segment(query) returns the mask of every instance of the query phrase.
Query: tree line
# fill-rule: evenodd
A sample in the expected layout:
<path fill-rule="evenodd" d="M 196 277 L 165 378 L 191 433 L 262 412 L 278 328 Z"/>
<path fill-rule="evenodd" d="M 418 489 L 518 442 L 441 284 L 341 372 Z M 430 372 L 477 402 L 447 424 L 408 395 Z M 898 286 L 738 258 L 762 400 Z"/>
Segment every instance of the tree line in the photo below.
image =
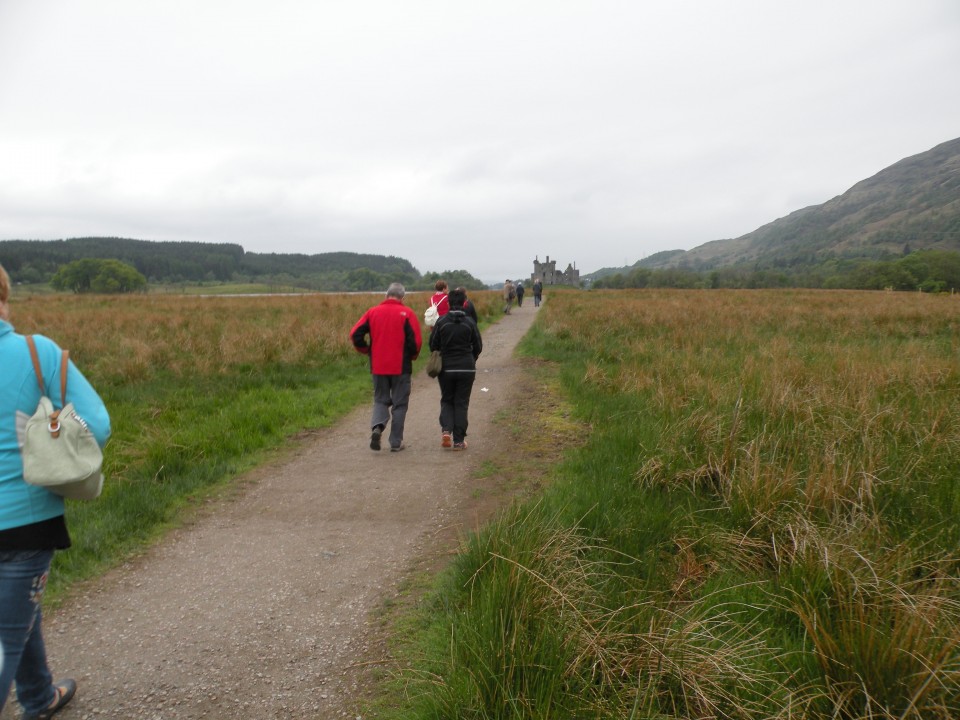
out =
<path fill-rule="evenodd" d="M 249 253 L 236 243 L 156 242 L 119 238 L 91 237 L 52 241 L 0 240 L 0 260 L 14 283 L 52 283 L 56 288 L 103 293 L 103 286 L 126 285 L 132 278 L 118 280 L 116 275 L 126 275 L 113 265 L 97 268 L 90 261 L 115 261 L 129 267 L 144 278 L 144 284 L 213 283 L 257 283 L 319 291 L 372 291 L 386 288 L 392 282 L 401 282 L 411 289 L 429 289 L 441 275 L 453 286 L 462 285 L 470 289 L 483 289 L 484 283 L 463 270 L 421 273 L 407 260 L 394 256 L 339 252 L 314 254 Z M 105 273 L 99 282 L 94 280 L 99 272 Z"/>
<path fill-rule="evenodd" d="M 947 292 L 960 289 L 960 253 L 946 250 L 921 250 L 913 252 L 899 258 L 884 260 L 858 259 L 833 259 L 802 268 L 790 269 L 737 266 L 701 271 L 683 267 L 660 269 L 635 267 L 626 272 L 617 273 L 593 280 L 593 288 L 664 288 L 717 289 L 802 288 L 895 290 L 933 292 Z"/>

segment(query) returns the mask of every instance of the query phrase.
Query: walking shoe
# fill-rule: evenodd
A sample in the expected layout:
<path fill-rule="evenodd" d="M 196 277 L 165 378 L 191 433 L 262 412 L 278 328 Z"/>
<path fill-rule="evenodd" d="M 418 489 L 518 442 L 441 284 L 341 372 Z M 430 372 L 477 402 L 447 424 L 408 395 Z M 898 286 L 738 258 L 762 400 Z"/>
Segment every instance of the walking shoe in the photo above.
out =
<path fill-rule="evenodd" d="M 455 451 L 462 451 L 466 449 L 467 445 L 466 441 L 454 443 L 452 449 Z"/>
<path fill-rule="evenodd" d="M 65 679 L 54 684 L 55 696 L 50 706 L 35 714 L 23 713 L 22 720 L 45 720 L 51 718 L 68 704 L 74 696 L 77 688 L 75 680 L 69 679 Z"/>
<path fill-rule="evenodd" d="M 383 430 L 379 426 L 374 428 L 373 428 L 370 439 L 370 449 L 378 452 L 381 448 L 381 437 Z"/>
<path fill-rule="evenodd" d="M 452 438 L 452 434 L 449 432 L 442 432 L 441 448 L 451 448 L 453 444 Z"/>
<path fill-rule="evenodd" d="M 391 452 L 397 452 L 401 451 L 405 449 L 405 445 L 401 442 L 398 446 L 391 446 Z"/>

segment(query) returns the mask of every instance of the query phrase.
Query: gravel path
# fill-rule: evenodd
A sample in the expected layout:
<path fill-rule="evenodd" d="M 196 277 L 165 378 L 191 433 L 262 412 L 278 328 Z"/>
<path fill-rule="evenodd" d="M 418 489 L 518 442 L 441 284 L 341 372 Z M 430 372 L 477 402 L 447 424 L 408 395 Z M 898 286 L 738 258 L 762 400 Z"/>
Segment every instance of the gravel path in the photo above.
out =
<path fill-rule="evenodd" d="M 435 381 L 420 373 L 414 379 L 403 453 L 369 450 L 369 406 L 356 410 L 334 428 L 316 433 L 280 462 L 253 472 L 230 499 L 215 501 L 192 525 L 177 530 L 143 555 L 86 588 L 44 621 L 50 662 L 56 676 L 74 676 L 80 685 L 76 699 L 58 717 L 64 720 L 122 718 L 174 720 L 200 718 L 356 718 L 364 661 L 374 656 L 373 612 L 397 593 L 400 584 L 422 558 L 437 552 L 438 543 L 450 543 L 458 528 L 473 526 L 478 486 L 493 482 L 475 477 L 483 461 L 498 454 L 495 413 L 508 408 L 515 398 L 520 370 L 511 358 L 517 343 L 530 326 L 537 310 L 529 303 L 486 330 L 471 403 L 468 451 L 457 453 L 439 448 L 439 390 Z M 11 699 L 0 720 L 19 718 L 19 709 Z"/>

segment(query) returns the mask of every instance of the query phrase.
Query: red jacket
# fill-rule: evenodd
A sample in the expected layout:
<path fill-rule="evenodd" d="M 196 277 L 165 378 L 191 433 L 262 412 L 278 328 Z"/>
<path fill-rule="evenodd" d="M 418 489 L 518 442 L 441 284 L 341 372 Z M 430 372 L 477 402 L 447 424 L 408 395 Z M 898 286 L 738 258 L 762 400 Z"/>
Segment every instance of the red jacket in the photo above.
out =
<path fill-rule="evenodd" d="M 399 375 L 412 373 L 412 361 L 418 357 L 422 342 L 419 319 L 413 311 L 396 298 L 386 298 L 383 302 L 369 309 L 354 326 L 350 333 L 351 340 L 356 350 L 371 357 L 371 373 L 378 375 Z"/>
<path fill-rule="evenodd" d="M 430 305 L 437 305 L 438 317 L 448 313 L 450 309 L 448 295 L 444 292 L 435 292 L 430 299 Z"/>

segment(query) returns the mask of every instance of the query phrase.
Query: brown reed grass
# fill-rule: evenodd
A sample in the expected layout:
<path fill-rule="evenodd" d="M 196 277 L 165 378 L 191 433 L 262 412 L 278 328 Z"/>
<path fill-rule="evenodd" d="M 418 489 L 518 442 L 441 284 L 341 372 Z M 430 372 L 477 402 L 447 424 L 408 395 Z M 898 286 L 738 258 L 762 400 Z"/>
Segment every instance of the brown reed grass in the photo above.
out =
<path fill-rule="evenodd" d="M 11 305 L 12 321 L 19 333 L 43 333 L 71 351 L 71 356 L 92 381 L 114 383 L 139 382 L 160 373 L 183 377 L 220 374 L 239 365 L 286 364 L 319 364 L 353 352 L 347 332 L 366 309 L 382 300 L 381 294 L 326 294 L 271 296 L 204 296 L 168 295 L 98 296 L 61 294 L 15 298 Z M 491 317 L 496 292 L 471 292 L 471 297 L 486 316 Z M 419 313 L 420 304 L 426 305 L 426 294 L 409 294 L 404 302 Z"/>

